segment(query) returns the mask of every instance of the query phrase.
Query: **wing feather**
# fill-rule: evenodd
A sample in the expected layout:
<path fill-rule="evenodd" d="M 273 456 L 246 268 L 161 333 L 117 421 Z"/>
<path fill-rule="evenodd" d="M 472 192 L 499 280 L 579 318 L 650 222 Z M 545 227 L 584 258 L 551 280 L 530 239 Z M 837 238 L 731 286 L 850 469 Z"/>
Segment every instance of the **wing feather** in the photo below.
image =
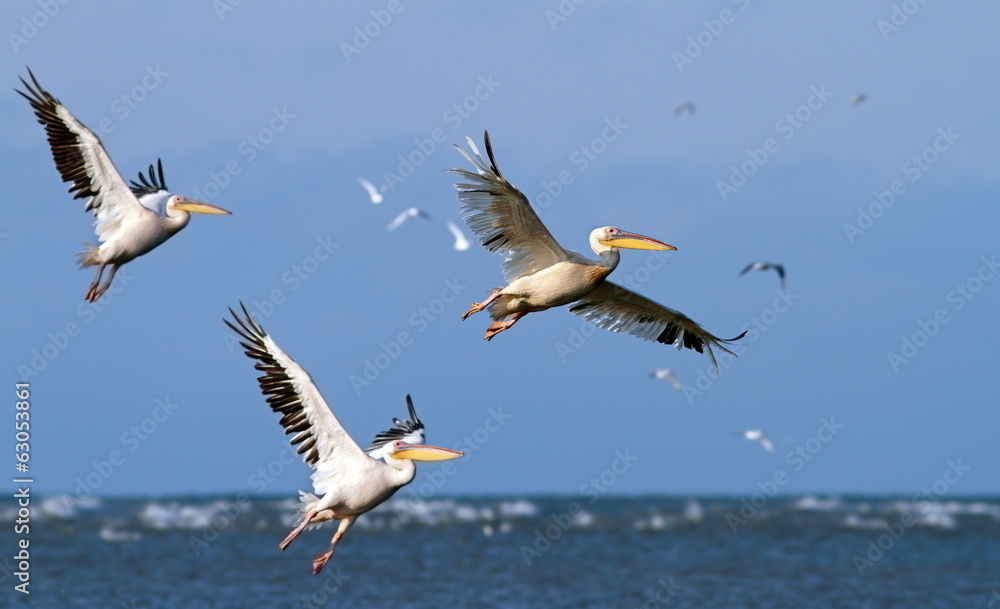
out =
<path fill-rule="evenodd" d="M 679 350 L 685 348 L 692 349 L 700 353 L 707 352 L 717 375 L 720 371 L 712 348 L 714 346 L 730 354 L 736 355 L 724 346 L 743 337 L 746 331 L 733 339 L 721 339 L 706 331 L 684 314 L 655 302 L 611 282 L 606 281 L 583 298 L 570 306 L 570 311 L 601 328 L 614 332 L 627 333 L 644 339 L 675 346 Z"/>
<path fill-rule="evenodd" d="M 470 137 L 466 139 L 474 157 L 458 146 L 458 151 L 476 168 L 475 172 L 457 168 L 450 170 L 467 181 L 455 184 L 465 221 L 471 231 L 489 251 L 507 255 L 502 268 L 508 282 L 522 276 L 529 275 L 558 262 L 569 259 L 570 255 L 554 238 L 541 221 L 525 196 L 502 175 L 495 161 L 488 133 L 484 132 L 485 147 L 490 161 L 488 166 Z"/>
<path fill-rule="evenodd" d="M 315 470 L 312 475 L 313 487 L 318 493 L 325 494 L 327 486 L 336 481 L 341 474 L 369 467 L 372 461 L 348 434 L 333 413 L 308 374 L 278 347 L 276 343 L 252 318 L 244 305 L 242 318 L 230 308 L 236 324 L 224 320 L 229 327 L 239 335 L 247 356 L 257 361 L 255 368 L 265 373 L 257 380 L 273 411 L 283 414 L 280 422 L 287 434 L 295 434 L 290 441 L 290 445 L 299 445 L 297 452 Z"/>
<path fill-rule="evenodd" d="M 98 137 L 71 114 L 58 100 L 42 87 L 29 68 L 30 84 L 22 77 L 22 83 L 28 92 L 16 91 L 28 100 L 38 120 L 45 128 L 54 161 L 63 181 L 71 183 L 69 192 L 74 194 L 74 198 L 89 198 L 84 209 L 95 214 L 95 231 L 102 243 L 109 239 L 127 215 L 147 213 L 115 167 Z"/>

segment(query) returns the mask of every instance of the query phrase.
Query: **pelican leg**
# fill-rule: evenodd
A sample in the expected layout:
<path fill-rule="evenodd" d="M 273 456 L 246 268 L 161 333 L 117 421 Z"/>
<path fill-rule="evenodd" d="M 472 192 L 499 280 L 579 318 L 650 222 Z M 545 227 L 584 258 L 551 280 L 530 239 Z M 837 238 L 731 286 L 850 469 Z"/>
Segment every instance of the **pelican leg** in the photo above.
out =
<path fill-rule="evenodd" d="M 349 517 L 342 520 L 338 528 L 331 541 L 328 551 L 322 554 L 316 555 L 312 562 L 314 575 L 319 574 L 322 569 L 332 556 L 337 545 L 342 536 L 350 527 L 353 523 L 356 517 Z"/>
<path fill-rule="evenodd" d="M 461 316 L 463 321 L 473 314 L 483 310 L 485 308 L 502 294 L 502 289 L 495 289 L 487 299 L 480 303 L 473 303 L 468 311 Z"/>
<path fill-rule="evenodd" d="M 316 511 L 312 511 L 307 514 L 294 530 L 293 529 L 279 545 L 280 551 L 284 551 L 307 527 L 317 512 Z"/>
<path fill-rule="evenodd" d="M 85 301 L 94 302 L 97 298 L 95 294 L 100 283 L 106 264 L 102 263 L 98 268 L 97 274 L 89 288 L 85 296 Z"/>
<path fill-rule="evenodd" d="M 102 286 L 100 286 L 97 290 L 93 292 L 92 297 L 90 301 L 93 302 L 101 298 L 110 287 L 117 272 L 120 267 L 118 264 L 114 264 L 111 268 L 109 276 Z"/>
<path fill-rule="evenodd" d="M 492 339 L 497 334 L 509 328 L 516 323 L 519 319 L 527 314 L 527 311 L 521 311 L 513 314 L 510 320 L 504 321 L 497 321 L 492 323 L 487 330 L 484 339 L 488 341 Z"/>

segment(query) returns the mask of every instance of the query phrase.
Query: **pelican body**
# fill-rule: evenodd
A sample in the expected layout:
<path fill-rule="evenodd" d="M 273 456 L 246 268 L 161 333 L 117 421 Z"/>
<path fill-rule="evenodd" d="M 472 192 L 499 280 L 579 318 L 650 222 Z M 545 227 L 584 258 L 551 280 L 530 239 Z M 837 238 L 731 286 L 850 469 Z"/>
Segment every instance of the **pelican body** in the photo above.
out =
<path fill-rule="evenodd" d="M 167 189 L 163 175 L 162 164 L 158 159 L 156 169 L 150 164 L 147 176 L 140 172 L 138 180 L 127 184 L 115 167 L 98 137 L 78 120 L 54 97 L 42 87 L 29 69 L 31 84 L 20 78 L 28 92 L 16 91 L 28 100 L 38 120 L 45 128 L 56 167 L 64 181 L 72 183 L 70 191 L 77 198 L 87 198 L 85 210 L 95 214 L 95 229 L 100 246 L 89 245 L 77 257 L 81 267 L 98 266 L 97 274 L 84 299 L 93 302 L 100 298 L 110 286 L 118 269 L 126 263 L 154 249 L 186 226 L 190 219 L 190 213 L 231 214 L 225 209 L 170 193 Z M 101 285 L 102 272 L 110 265 L 111 269 L 108 279 Z"/>
<path fill-rule="evenodd" d="M 300 446 L 297 451 L 314 470 L 311 478 L 315 493 L 300 491 L 302 504 L 299 523 L 278 546 L 283 551 L 307 528 L 331 520 L 340 522 L 327 551 L 316 556 L 313 562 L 313 573 L 317 574 L 330 559 L 340 539 L 359 517 L 390 498 L 396 491 L 412 481 L 416 473 L 415 461 L 440 461 L 464 456 L 462 452 L 424 444 L 424 426 L 417 415 L 410 396 L 406 397 L 410 420 L 392 419 L 396 426 L 378 434 L 370 447 L 363 451 L 347 433 L 328 406 L 307 372 L 287 356 L 244 308 L 242 318 L 230 309 L 235 322 L 223 321 L 240 336 L 247 356 L 257 361 L 255 368 L 265 373 L 257 380 L 273 411 L 283 414 L 280 422 L 287 434 L 296 434 L 289 443 Z"/>
<path fill-rule="evenodd" d="M 610 226 L 594 229 L 589 236 L 590 246 L 600 259 L 591 260 L 577 252 L 565 249 L 556 241 L 538 217 L 525 196 L 502 175 L 496 163 L 487 131 L 484 136 L 488 165 L 470 138 L 466 138 L 473 155 L 458 147 L 459 152 L 474 166 L 475 172 L 457 168 L 450 170 L 467 181 L 456 185 L 461 211 L 470 230 L 488 250 L 506 255 L 503 266 L 508 285 L 494 290 L 486 300 L 472 305 L 462 319 L 487 308 L 493 321 L 483 337 L 487 340 L 509 328 L 526 314 L 569 304 L 571 312 L 612 332 L 626 332 L 641 338 L 707 353 L 718 374 L 712 345 L 732 354 L 724 345 L 741 338 L 746 332 L 732 339 L 721 339 L 709 333 L 688 317 L 606 280 L 620 262 L 620 249 L 673 250 L 677 248 L 655 239 Z"/>

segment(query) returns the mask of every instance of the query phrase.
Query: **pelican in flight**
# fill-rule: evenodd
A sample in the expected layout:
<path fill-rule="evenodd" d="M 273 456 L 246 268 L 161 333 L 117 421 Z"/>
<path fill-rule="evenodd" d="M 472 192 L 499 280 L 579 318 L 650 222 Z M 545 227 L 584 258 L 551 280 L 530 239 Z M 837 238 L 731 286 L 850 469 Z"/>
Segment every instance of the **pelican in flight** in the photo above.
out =
<path fill-rule="evenodd" d="M 782 287 L 786 286 L 785 270 L 782 264 L 764 261 L 757 261 L 749 264 L 741 271 L 740 276 L 742 276 L 752 270 L 761 271 L 773 270 L 779 275 Z"/>
<path fill-rule="evenodd" d="M 85 297 L 90 302 L 97 301 L 110 286 L 118 269 L 126 263 L 154 249 L 188 224 L 191 212 L 210 214 L 231 214 L 228 210 L 170 193 L 164 182 L 162 165 L 158 159 L 156 170 L 151 164 L 147 176 L 140 172 L 138 180 L 127 184 L 113 164 L 99 138 L 71 114 L 56 98 L 43 89 L 29 68 L 28 72 L 34 86 L 19 78 L 28 92 L 16 91 L 28 100 L 40 124 L 44 125 L 56 166 L 63 180 L 72 184 L 69 190 L 77 198 L 88 198 L 84 211 L 91 211 L 95 217 L 95 231 L 101 246 L 87 245 L 87 250 L 78 254 L 80 267 L 98 266 L 97 274 Z M 108 279 L 101 285 L 102 273 L 109 264 L 111 269 Z"/>
<path fill-rule="evenodd" d="M 280 422 L 287 434 L 296 434 L 289 443 L 300 445 L 297 451 L 314 470 L 311 479 L 316 494 L 300 491 L 302 505 L 299 523 L 278 546 L 283 551 L 308 527 L 334 519 L 341 521 L 327 551 L 313 559 L 313 573 L 318 574 L 331 557 L 340 539 L 359 517 L 390 498 L 397 490 L 411 482 L 416 474 L 415 461 L 439 461 L 461 457 L 464 453 L 444 448 L 424 445 L 424 426 L 417 415 L 410 396 L 406 397 L 410 420 L 392 419 L 396 426 L 377 434 L 372 446 L 364 450 L 350 437 L 331 410 L 306 371 L 295 363 L 252 318 L 244 305 L 242 318 L 230 309 L 236 324 L 224 319 L 227 325 L 240 336 L 246 355 L 257 362 L 255 368 L 265 373 L 257 379 L 271 409 L 283 415 Z"/>
<path fill-rule="evenodd" d="M 574 251 L 565 249 L 554 239 L 533 210 L 524 194 L 511 184 L 498 170 L 487 131 L 484 135 L 489 166 L 470 138 L 466 138 L 475 159 L 462 149 L 457 150 L 476 168 L 475 172 L 455 168 L 451 170 L 467 182 L 455 184 L 467 226 L 489 251 L 507 255 L 502 267 L 509 285 L 494 290 L 486 300 L 472 305 L 461 319 L 487 308 L 493 321 L 484 335 L 486 340 L 509 328 L 526 314 L 568 304 L 570 312 L 613 332 L 625 332 L 644 339 L 707 353 L 718 375 L 718 367 L 712 346 L 732 354 L 724 345 L 742 338 L 746 332 L 732 339 L 721 339 L 709 333 L 685 315 L 605 280 L 620 262 L 620 248 L 652 250 L 673 250 L 677 248 L 654 239 L 609 226 L 594 229 L 590 234 L 590 246 L 601 259 L 593 261 Z"/>

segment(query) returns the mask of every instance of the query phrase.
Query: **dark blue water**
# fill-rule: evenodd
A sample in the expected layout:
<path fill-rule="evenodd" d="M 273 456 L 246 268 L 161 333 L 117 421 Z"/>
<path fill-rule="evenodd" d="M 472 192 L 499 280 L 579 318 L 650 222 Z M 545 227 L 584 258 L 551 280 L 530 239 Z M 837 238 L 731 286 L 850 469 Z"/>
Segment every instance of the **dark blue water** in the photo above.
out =
<path fill-rule="evenodd" d="M 241 505 L 233 498 L 109 499 L 79 503 L 65 497 L 35 498 L 30 541 L 30 597 L 14 592 L 15 510 L 10 498 L 0 501 L 2 556 L 0 560 L 0 606 L 193 609 L 238 607 L 303 609 L 312 607 L 495 608 L 822 607 L 1000 607 L 1000 497 L 968 497 L 934 504 L 887 497 L 773 498 L 756 508 L 736 498 L 601 498 L 593 503 L 587 497 L 457 498 L 426 502 L 394 500 L 362 518 L 347 534 L 323 574 L 311 575 L 311 556 L 325 550 L 334 529 L 330 526 L 305 532 L 284 554 L 276 549 L 295 519 L 295 502 L 275 497 Z"/>

